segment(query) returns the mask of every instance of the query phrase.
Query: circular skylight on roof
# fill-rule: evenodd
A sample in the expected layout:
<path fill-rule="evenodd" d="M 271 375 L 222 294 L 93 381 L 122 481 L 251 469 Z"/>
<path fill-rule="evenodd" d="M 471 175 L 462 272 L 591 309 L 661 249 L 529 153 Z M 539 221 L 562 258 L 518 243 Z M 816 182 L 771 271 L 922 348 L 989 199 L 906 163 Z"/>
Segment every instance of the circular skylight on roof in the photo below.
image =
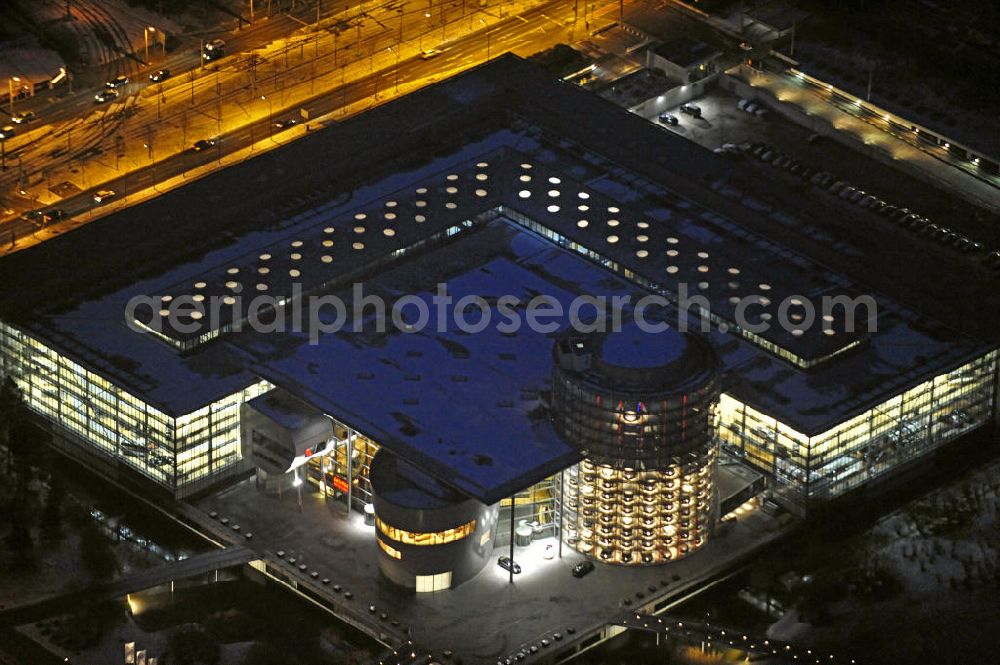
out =
<path fill-rule="evenodd" d="M 195 320 L 200 320 L 203 316 L 202 312 L 198 311 L 193 311 L 190 313 L 190 317 Z"/>
<path fill-rule="evenodd" d="M 476 174 L 475 179 L 479 181 L 485 181 L 488 179 L 488 175 L 484 173 L 480 173 Z"/>
<path fill-rule="evenodd" d="M 590 195 L 586 192 L 578 192 L 578 197 L 585 200 L 590 198 Z"/>
<path fill-rule="evenodd" d="M 709 287 L 709 283 L 705 281 L 700 281 L 702 282 L 698 282 L 697 287 L 701 290 L 707 290 Z"/>
<path fill-rule="evenodd" d="M 320 258 L 322 263 L 330 263 L 333 261 L 333 257 L 329 255 L 322 255 Z"/>
<path fill-rule="evenodd" d="M 577 222 L 577 226 L 580 228 L 586 228 L 589 224 L 588 220 L 582 219 Z"/>
<path fill-rule="evenodd" d="M 396 219 L 397 215 L 395 213 L 390 212 L 386 213 L 385 212 L 384 218 L 387 220 L 391 220 L 389 221 Z"/>
<path fill-rule="evenodd" d="M 793 297 L 789 299 L 789 303 L 792 305 L 797 306 L 803 306 L 803 301 L 799 298 L 797 297 Z"/>
<path fill-rule="evenodd" d="M 519 197 L 522 198 L 526 199 L 530 197 L 532 193 L 528 190 L 520 190 L 518 193 Z"/>
<path fill-rule="evenodd" d="M 415 206 L 419 208 L 423 208 L 427 205 L 427 201 L 423 200 L 419 200 L 415 201 Z"/>
<path fill-rule="evenodd" d="M 225 284 L 226 287 L 230 289 L 235 289 L 239 286 L 238 282 L 234 281 L 227 281 Z"/>
<path fill-rule="evenodd" d="M 453 209 L 457 208 L 457 204 L 454 202 L 450 201 L 445 204 L 446 209 Z"/>
<path fill-rule="evenodd" d="M 666 252 L 667 256 L 672 257 L 677 257 L 679 254 L 678 250 L 671 249 Z"/>
<path fill-rule="evenodd" d="M 363 226 L 355 226 L 353 230 L 356 234 L 361 234 L 365 232 L 366 228 Z"/>
<path fill-rule="evenodd" d="M 486 162 L 480 162 L 476 164 L 476 167 L 479 168 L 484 169 L 488 167 L 490 165 Z"/>
<path fill-rule="evenodd" d="M 679 270 L 678 266 L 672 265 L 670 265 L 666 267 L 666 271 L 671 274 L 676 274 Z"/>
<path fill-rule="evenodd" d="M 621 212 L 619 208 L 615 206 L 609 206 L 607 210 L 608 210 L 609 213 L 616 213 Z"/>
<path fill-rule="evenodd" d="M 367 215 L 364 213 L 358 213 L 353 216 L 357 220 L 363 220 L 367 218 Z"/>
<path fill-rule="evenodd" d="M 351 245 L 354 250 L 363 250 L 365 246 L 364 243 L 360 242 L 355 242 Z"/>
<path fill-rule="evenodd" d="M 162 296 L 161 297 L 161 301 L 165 302 L 169 302 L 173 299 L 173 295 L 164 295 Z"/>
<path fill-rule="evenodd" d="M 334 241 L 327 239 L 326 239 L 321 242 L 322 247 L 331 247 L 334 245 Z"/>
<path fill-rule="evenodd" d="M 168 309 L 160 309 L 158 314 L 162 317 L 166 317 L 170 316 L 170 310 Z"/>
<path fill-rule="evenodd" d="M 266 267 L 262 267 L 258 268 L 258 273 L 263 274 L 268 274 L 270 271 L 270 269 Z"/>
<path fill-rule="evenodd" d="M 760 315 L 761 320 L 766 321 L 768 321 L 772 319 L 772 315 L 769 313 L 765 312 Z"/>
<path fill-rule="evenodd" d="M 706 273 L 709 272 L 709 266 L 705 265 L 699 265 L 697 268 L 698 272 L 702 273 Z"/>
<path fill-rule="evenodd" d="M 831 314 L 827 314 L 822 316 L 822 320 L 826 322 L 834 322 L 834 318 Z"/>
<path fill-rule="evenodd" d="M 741 273 L 739 269 L 734 267 L 730 267 L 729 269 L 728 267 L 728 273 L 733 275 L 737 275 Z"/>
<path fill-rule="evenodd" d="M 835 334 L 834 330 L 830 329 L 824 329 L 824 331 L 823 331 L 825 335 L 831 336 Z"/>
<path fill-rule="evenodd" d="M 702 259 L 706 259 L 709 258 L 709 254 L 706 252 L 702 251 L 697 253 L 697 256 Z"/>
<path fill-rule="evenodd" d="M 552 176 L 554 177 L 548 177 L 548 182 L 552 184 L 560 184 L 561 182 L 560 178 Z"/>
<path fill-rule="evenodd" d="M 644 249 L 636 251 L 636 256 L 640 258 L 646 258 L 648 255 L 648 251 Z"/>
<path fill-rule="evenodd" d="M 771 304 L 771 300 L 770 299 L 765 297 L 761 297 L 759 300 L 759 304 L 762 306 L 766 307 L 770 305 Z"/>
<path fill-rule="evenodd" d="M 239 272 L 239 268 L 233 267 L 227 270 L 228 275 L 229 274 L 238 274 Z"/>
<path fill-rule="evenodd" d="M 638 235 L 637 237 L 636 235 L 636 240 L 641 243 L 646 243 L 649 239 L 649 237 L 645 235 Z"/>
<path fill-rule="evenodd" d="M 194 302 L 202 302 L 205 300 L 205 296 L 202 294 L 197 294 L 192 297 L 192 298 Z"/>
<path fill-rule="evenodd" d="M 206 283 L 202 281 L 201 281 L 194 283 L 194 288 L 199 289 L 203 289 L 206 287 Z"/>
<path fill-rule="evenodd" d="M 645 221 L 641 221 L 637 222 L 637 227 L 641 229 L 645 229 L 649 228 L 649 223 Z"/>
<path fill-rule="evenodd" d="M 553 198 L 556 197 L 560 196 L 560 191 L 558 190 L 553 189 L 548 191 L 548 196 Z"/>
<path fill-rule="evenodd" d="M 589 206 L 587 205 L 578 205 L 578 210 L 582 212 L 585 212 L 589 210 Z"/>
<path fill-rule="evenodd" d="M 529 175 L 524 174 L 524 175 L 519 176 L 519 180 L 522 182 L 530 182 L 533 178 Z"/>
<path fill-rule="evenodd" d="M 291 247 L 296 248 L 301 247 L 304 243 L 300 240 L 296 240 L 291 243 Z"/>
<path fill-rule="evenodd" d="M 678 238 L 674 237 L 667 237 L 665 241 L 669 244 L 678 244 L 679 242 Z"/>
<path fill-rule="evenodd" d="M 449 181 L 453 181 L 458 180 L 459 176 L 456 174 L 450 174 L 445 178 Z"/>
<path fill-rule="evenodd" d="M 560 207 L 556 205 L 549 205 L 546 210 L 550 213 L 557 213 L 560 209 Z"/>
<path fill-rule="evenodd" d="M 455 194 L 459 191 L 456 187 L 450 186 L 451 187 L 447 187 L 445 191 L 449 194 Z"/>
<path fill-rule="evenodd" d="M 727 286 L 731 289 L 736 289 L 739 287 L 739 283 L 735 281 L 731 281 L 727 283 Z"/>
<path fill-rule="evenodd" d="M 289 272 L 289 276 L 293 278 L 298 278 L 301 274 L 301 272 L 297 269 L 290 269 Z"/>
<path fill-rule="evenodd" d="M 329 234 L 330 234 L 334 233 L 335 229 L 334 227 L 328 227 L 324 228 L 324 233 Z"/>
<path fill-rule="evenodd" d="M 729 304 L 734 305 L 734 306 L 739 304 L 740 300 L 741 299 L 737 296 L 733 296 L 728 299 Z"/>
<path fill-rule="evenodd" d="M 790 331 L 793 336 L 798 337 L 802 336 L 805 332 L 801 329 L 794 329 Z"/>
<path fill-rule="evenodd" d="M 484 197 L 488 194 L 487 190 L 479 188 L 481 189 L 475 189 L 475 195 L 479 197 Z"/>
<path fill-rule="evenodd" d="M 236 299 L 232 296 L 231 296 L 226 295 L 223 299 L 223 303 L 227 305 L 233 305 L 236 303 Z"/>
<path fill-rule="evenodd" d="M 271 258 L 271 254 L 267 253 L 265 253 L 260 255 L 259 259 L 263 261 L 270 260 Z"/>
<path fill-rule="evenodd" d="M 426 193 L 428 188 L 422 187 L 415 189 L 415 193 L 421 195 Z"/>
<path fill-rule="evenodd" d="M 758 285 L 759 289 L 766 291 L 771 289 L 770 285 L 766 283 L 762 283 Z"/>
<path fill-rule="evenodd" d="M 523 163 L 519 166 L 523 169 L 531 169 L 532 167 L 532 165 L 528 163 Z"/>
<path fill-rule="evenodd" d="M 392 208 L 397 206 L 397 202 L 394 200 L 390 200 L 385 202 L 385 206 L 389 208 Z"/>
<path fill-rule="evenodd" d="M 420 223 L 422 223 L 426 221 L 426 217 L 424 215 L 418 214 L 414 217 L 415 222 Z"/>
<path fill-rule="evenodd" d="M 259 291 L 266 291 L 268 288 L 267 284 L 263 283 L 258 283 L 255 288 Z"/>
<path fill-rule="evenodd" d="M 387 229 L 383 229 L 383 234 L 388 237 L 391 237 L 395 235 L 395 230 L 391 228 L 385 228 Z"/>
<path fill-rule="evenodd" d="M 616 227 L 620 224 L 619 220 L 615 219 L 609 219 L 606 224 L 610 227 Z"/>
<path fill-rule="evenodd" d="M 617 235 L 610 235 L 606 237 L 607 241 L 607 242 L 613 244 L 618 242 L 619 238 Z"/>

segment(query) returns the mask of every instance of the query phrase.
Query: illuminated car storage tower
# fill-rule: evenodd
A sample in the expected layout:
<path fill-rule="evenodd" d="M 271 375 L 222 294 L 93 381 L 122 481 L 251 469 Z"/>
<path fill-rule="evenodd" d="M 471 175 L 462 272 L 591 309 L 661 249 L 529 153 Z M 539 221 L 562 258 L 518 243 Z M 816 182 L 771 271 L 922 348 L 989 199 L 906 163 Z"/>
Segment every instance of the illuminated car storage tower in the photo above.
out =
<path fill-rule="evenodd" d="M 580 552 L 605 562 L 630 565 L 664 563 L 690 554 L 705 543 L 717 519 L 715 410 L 719 397 L 719 362 L 711 346 L 699 336 L 674 332 L 646 333 L 633 323 L 618 332 L 564 337 L 556 343 L 552 401 L 555 426 L 567 442 L 577 446 L 585 459 L 564 472 L 564 540 Z"/>

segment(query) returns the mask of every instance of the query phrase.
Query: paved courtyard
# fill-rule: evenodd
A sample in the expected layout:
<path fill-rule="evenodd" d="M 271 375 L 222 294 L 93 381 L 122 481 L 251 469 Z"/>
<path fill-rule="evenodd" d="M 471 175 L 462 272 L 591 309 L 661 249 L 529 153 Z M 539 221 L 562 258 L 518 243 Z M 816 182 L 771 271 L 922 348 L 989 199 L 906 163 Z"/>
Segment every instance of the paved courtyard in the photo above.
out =
<path fill-rule="evenodd" d="M 622 568 L 602 565 L 583 579 L 574 578 L 569 571 L 582 557 L 564 546 L 562 558 L 544 559 L 543 552 L 552 537 L 515 550 L 515 558 L 524 571 L 509 585 L 507 571 L 490 564 L 473 579 L 450 591 L 418 595 L 385 581 L 378 572 L 374 527 L 365 525 L 360 512 L 347 516 L 344 502 L 326 498 L 308 485 L 303 486 L 301 513 L 294 491 L 279 497 L 258 491 L 252 478 L 194 503 L 197 521 L 218 533 L 232 533 L 231 543 L 238 539 L 292 579 L 297 579 L 367 625 L 385 625 L 387 635 L 403 634 L 408 626 L 416 643 L 439 651 L 450 649 L 471 663 L 492 662 L 548 637 L 553 649 L 592 632 L 627 607 L 636 608 L 655 600 L 676 596 L 713 578 L 753 552 L 788 532 L 760 510 L 721 527 L 715 537 L 696 555 L 666 566 Z M 252 541 L 231 532 L 237 523 L 241 534 L 253 533 Z M 561 642 L 552 641 L 555 632 L 561 633 Z M 508 551 L 505 546 L 494 553 L 499 555 Z"/>

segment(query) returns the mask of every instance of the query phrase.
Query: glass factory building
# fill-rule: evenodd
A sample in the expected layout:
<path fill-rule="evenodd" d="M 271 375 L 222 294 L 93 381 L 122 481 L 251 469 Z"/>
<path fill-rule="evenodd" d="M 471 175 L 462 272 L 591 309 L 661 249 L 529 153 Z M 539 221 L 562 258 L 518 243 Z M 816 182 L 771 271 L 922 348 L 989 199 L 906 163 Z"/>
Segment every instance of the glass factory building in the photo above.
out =
<path fill-rule="evenodd" d="M 361 115 L 5 259 L 0 274 L 7 285 L 30 284 L 32 298 L 0 295 L 0 361 L 66 453 L 99 472 L 156 496 L 180 497 L 257 473 L 263 490 L 312 482 L 369 516 L 381 570 L 392 581 L 421 591 L 448 588 L 475 574 L 492 551 L 529 526 L 609 564 L 661 564 L 696 552 L 710 537 L 725 497 L 719 477 L 732 462 L 763 475 L 773 500 L 798 513 L 927 458 L 927 453 L 996 419 L 998 347 L 968 336 L 767 236 L 773 221 L 756 204 L 774 191 L 765 181 L 742 193 L 728 177 L 741 167 L 566 84 L 511 55 Z M 598 304 L 628 320 L 640 310 L 658 331 L 601 331 Z M 555 314 L 528 324 L 526 304 L 541 296 Z M 443 327 L 436 318 L 441 287 L 453 298 Z M 354 292 L 355 282 L 387 303 L 384 311 Z M 810 208 L 775 211 L 790 225 Z M 392 146 L 374 139 L 391 130 Z"/>

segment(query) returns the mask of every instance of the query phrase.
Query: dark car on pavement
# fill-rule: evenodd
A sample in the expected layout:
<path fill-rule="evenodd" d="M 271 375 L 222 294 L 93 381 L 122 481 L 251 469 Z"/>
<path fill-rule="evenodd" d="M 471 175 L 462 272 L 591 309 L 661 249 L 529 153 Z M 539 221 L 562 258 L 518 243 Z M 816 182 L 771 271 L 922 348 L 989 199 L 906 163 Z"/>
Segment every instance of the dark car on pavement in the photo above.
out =
<path fill-rule="evenodd" d="M 64 210 L 58 208 L 54 208 L 43 212 L 42 217 L 44 223 L 49 224 L 59 221 L 65 218 L 66 214 Z"/>
<path fill-rule="evenodd" d="M 129 83 L 129 77 L 121 75 L 113 79 L 106 82 L 105 84 L 106 88 L 110 89 L 114 89 L 125 86 Z"/>
<path fill-rule="evenodd" d="M 161 82 L 171 77 L 171 73 L 169 69 L 161 69 L 149 75 L 150 81 L 155 82 Z"/>
<path fill-rule="evenodd" d="M 514 574 L 518 574 L 521 572 L 521 568 L 519 564 L 511 560 L 511 558 L 507 556 L 499 556 L 497 563 L 503 569 L 510 571 Z"/>
<path fill-rule="evenodd" d="M 294 118 L 290 118 L 286 119 L 280 120 L 274 122 L 274 127 L 278 129 L 283 129 L 291 127 L 297 124 L 298 120 Z"/>
<path fill-rule="evenodd" d="M 681 112 L 692 116 L 696 118 L 702 118 L 702 112 L 701 108 L 693 104 L 688 103 L 680 106 L 680 110 Z"/>
<path fill-rule="evenodd" d="M 217 142 L 213 139 L 203 139 L 194 143 L 193 148 L 194 151 L 199 152 L 210 149 L 215 146 Z"/>
<path fill-rule="evenodd" d="M 679 121 L 677 117 L 669 113 L 664 112 L 664 113 L 659 114 L 658 119 L 663 124 L 675 126 L 679 124 Z"/>
<path fill-rule="evenodd" d="M 593 571 L 595 567 L 593 562 L 586 560 L 580 562 L 573 567 L 572 574 L 574 577 L 581 578 Z"/>
<path fill-rule="evenodd" d="M 30 122 L 36 119 L 36 114 L 31 111 L 25 111 L 14 114 L 10 117 L 12 121 L 17 124 L 25 124 Z"/>

